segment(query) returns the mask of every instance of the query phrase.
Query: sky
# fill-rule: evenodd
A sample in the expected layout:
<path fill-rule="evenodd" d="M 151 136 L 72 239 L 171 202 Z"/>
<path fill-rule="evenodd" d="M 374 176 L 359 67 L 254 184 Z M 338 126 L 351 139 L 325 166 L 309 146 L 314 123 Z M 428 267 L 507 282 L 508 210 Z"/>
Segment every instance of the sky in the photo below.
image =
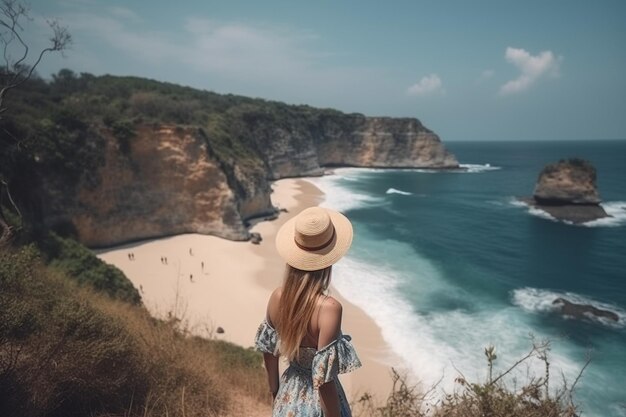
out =
<path fill-rule="evenodd" d="M 588 0 L 362 1 L 241 1 L 181 0 L 177 1 L 141 0 L 30 0 L 32 21 L 24 27 L 25 37 L 35 50 L 44 46 L 50 33 L 45 20 L 55 18 L 70 29 L 74 42 L 64 56 L 47 56 L 37 71 L 45 78 L 63 68 L 95 74 L 134 75 L 208 90 L 361 113 L 370 116 L 415 117 L 446 141 L 479 140 L 547 140 L 626 139 L 626 0 Z"/>

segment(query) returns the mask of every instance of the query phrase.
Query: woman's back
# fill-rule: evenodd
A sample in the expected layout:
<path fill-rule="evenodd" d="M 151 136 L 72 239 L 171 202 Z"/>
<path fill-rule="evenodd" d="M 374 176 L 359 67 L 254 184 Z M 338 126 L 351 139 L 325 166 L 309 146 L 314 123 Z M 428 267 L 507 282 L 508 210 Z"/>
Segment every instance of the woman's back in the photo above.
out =
<path fill-rule="evenodd" d="M 341 303 L 331 296 L 320 294 L 315 301 L 315 307 L 309 321 L 306 333 L 299 343 L 299 347 L 317 349 L 327 345 L 341 335 L 341 329 L 342 307 Z M 275 328 L 279 320 L 280 305 L 282 294 L 282 287 L 275 289 L 271 296 L 268 304 L 267 315 L 269 323 Z M 288 326 L 289 322 L 284 324 Z"/>

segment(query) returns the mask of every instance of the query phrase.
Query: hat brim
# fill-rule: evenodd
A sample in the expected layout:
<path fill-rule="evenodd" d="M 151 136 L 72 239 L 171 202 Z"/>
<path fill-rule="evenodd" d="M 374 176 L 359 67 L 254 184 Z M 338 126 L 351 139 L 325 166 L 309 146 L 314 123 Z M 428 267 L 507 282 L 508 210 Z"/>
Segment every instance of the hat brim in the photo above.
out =
<path fill-rule="evenodd" d="M 308 271 L 320 270 L 332 265 L 345 255 L 351 245 L 353 237 L 353 229 L 350 221 L 341 213 L 329 209 L 325 209 L 329 215 L 335 229 L 335 232 L 330 244 L 322 249 L 311 251 L 303 249 L 296 244 L 295 239 L 295 229 L 296 215 L 288 220 L 278 231 L 276 237 L 276 248 L 281 257 L 291 266 L 297 269 Z"/>

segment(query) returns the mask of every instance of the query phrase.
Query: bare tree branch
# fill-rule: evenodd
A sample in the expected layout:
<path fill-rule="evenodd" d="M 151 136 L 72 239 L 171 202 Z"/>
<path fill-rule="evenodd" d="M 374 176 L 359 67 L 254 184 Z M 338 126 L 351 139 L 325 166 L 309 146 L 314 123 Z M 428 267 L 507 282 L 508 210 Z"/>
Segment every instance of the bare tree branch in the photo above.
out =
<path fill-rule="evenodd" d="M 63 26 L 56 20 L 47 20 L 52 33 L 49 39 L 49 45 L 34 55 L 34 60 L 31 60 L 31 49 L 21 34 L 24 30 L 22 22 L 31 20 L 29 7 L 21 0 L 0 0 L 0 47 L 2 51 L 4 62 L 0 68 L 0 120 L 8 108 L 6 104 L 6 98 L 9 91 L 18 87 L 30 79 L 46 54 L 56 52 L 62 53 L 72 44 L 72 39 L 67 27 Z M 22 222 L 22 214 L 11 194 L 10 187 L 10 178 L 5 178 L 4 174 L 0 172 L 0 200 L 5 194 L 9 203 L 7 207 L 3 206 L 0 201 L 0 247 L 10 243 L 15 234 L 15 228 L 10 224 L 3 210 L 12 210 Z M 19 153 L 20 147 L 20 141 L 6 129 L 2 129 L 17 142 L 10 146 L 15 146 Z M 16 55 L 16 60 L 12 56 L 12 52 Z"/>
<path fill-rule="evenodd" d="M 0 43 L 3 49 L 3 55 L 5 62 L 4 71 L 0 75 L 2 79 L 0 86 L 0 115 L 5 111 L 4 100 L 9 91 L 19 86 L 31 78 L 35 70 L 42 60 L 45 54 L 52 52 L 63 52 L 71 45 L 72 39 L 67 27 L 63 26 L 56 20 L 48 20 L 47 22 L 52 31 L 52 35 L 49 39 L 49 46 L 41 50 L 32 64 L 25 65 L 30 53 L 30 48 L 20 34 L 24 29 L 21 24 L 21 20 L 31 20 L 28 8 L 18 0 L 1 0 L 0 5 L 0 28 L 5 28 L 0 38 Z M 10 54 L 10 48 L 16 48 L 20 51 L 18 60 L 12 60 Z"/>
<path fill-rule="evenodd" d="M 518 367 L 519 365 L 535 355 L 535 353 L 542 350 L 547 348 L 549 344 L 545 342 L 538 346 L 534 344 L 529 352 L 523 357 L 516 362 L 505 371 L 495 378 L 489 385 L 493 385 L 501 379 L 508 374 L 514 369 Z"/>

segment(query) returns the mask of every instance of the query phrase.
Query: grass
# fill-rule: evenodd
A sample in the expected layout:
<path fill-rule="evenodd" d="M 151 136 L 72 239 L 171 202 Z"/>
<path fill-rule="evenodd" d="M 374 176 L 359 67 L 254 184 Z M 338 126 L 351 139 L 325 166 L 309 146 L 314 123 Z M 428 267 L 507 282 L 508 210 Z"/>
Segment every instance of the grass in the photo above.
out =
<path fill-rule="evenodd" d="M 31 246 L 0 254 L 0 415 L 25 417 L 36 416 L 216 416 L 229 415 L 231 407 L 242 395 L 258 403 L 268 402 L 260 354 L 230 344 L 193 337 L 174 320 L 166 322 L 153 319 L 144 308 L 100 294 L 86 286 L 79 286 L 57 270 L 44 265 L 37 250 Z"/>

